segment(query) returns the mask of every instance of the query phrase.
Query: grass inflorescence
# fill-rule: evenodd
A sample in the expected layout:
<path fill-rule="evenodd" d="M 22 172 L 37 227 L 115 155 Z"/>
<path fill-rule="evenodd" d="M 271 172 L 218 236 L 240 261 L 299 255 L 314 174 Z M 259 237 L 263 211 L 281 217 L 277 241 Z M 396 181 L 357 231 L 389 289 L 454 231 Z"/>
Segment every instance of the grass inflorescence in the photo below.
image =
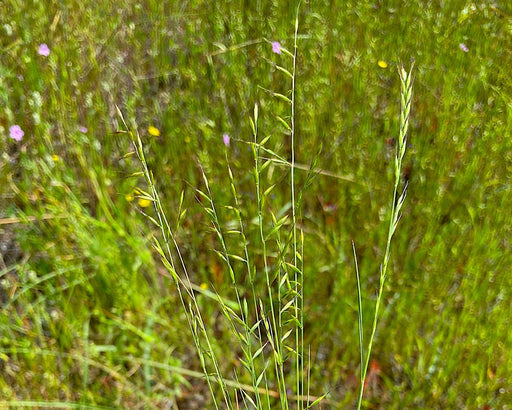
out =
<path fill-rule="evenodd" d="M 276 405 L 269 391 L 276 389 L 281 409 L 288 409 L 294 401 L 297 409 L 311 408 L 324 398 L 310 396 L 306 371 L 309 365 L 304 355 L 303 244 L 297 233 L 298 206 L 295 190 L 295 106 L 297 54 L 297 42 L 299 22 L 297 13 L 293 52 L 288 51 L 275 41 L 272 45 L 274 53 L 288 55 L 292 61 L 290 70 L 276 65 L 277 69 L 286 75 L 291 83 L 289 96 L 271 91 L 271 95 L 289 104 L 289 114 L 277 117 L 291 135 L 291 161 L 287 161 L 266 147 L 269 137 L 261 138 L 259 134 L 259 113 L 257 103 L 250 121 L 253 137 L 249 143 L 254 159 L 253 173 L 257 206 L 258 242 L 250 244 L 245 233 L 246 226 L 233 172 L 227 165 L 233 204 L 224 208 L 235 217 L 234 223 L 228 231 L 223 225 L 205 172 L 201 167 L 204 189 L 195 188 L 194 192 L 208 217 L 220 248 L 212 250 L 226 267 L 236 303 L 234 309 L 221 294 L 216 293 L 216 302 L 238 344 L 239 360 L 250 381 L 251 389 L 243 389 L 241 383 L 247 378 L 240 372 L 235 372 L 236 388 L 227 385 L 219 363 L 223 360 L 214 349 L 210 340 L 211 332 L 203 320 L 203 314 L 196 297 L 186 263 L 162 205 L 153 174 L 149 169 L 143 143 L 139 134 L 130 130 L 120 111 L 123 123 L 133 141 L 137 157 L 142 165 L 142 172 L 150 192 L 139 190 L 139 198 L 153 202 L 156 218 L 146 215 L 159 229 L 162 240 L 153 237 L 154 245 L 178 292 L 206 380 L 212 394 L 213 404 L 217 409 L 222 403 L 229 408 L 238 408 L 238 393 L 246 408 L 271 408 Z M 261 177 L 273 160 L 278 160 L 288 165 L 290 177 L 290 208 L 279 220 L 268 205 L 275 184 L 265 187 Z M 237 236 L 241 242 L 242 254 L 232 253 L 226 238 L 228 234 Z M 256 253 L 261 253 L 263 264 L 262 270 L 253 260 Z M 290 362 L 295 371 L 290 374 L 287 368 Z M 264 275 L 263 287 L 257 278 Z"/>

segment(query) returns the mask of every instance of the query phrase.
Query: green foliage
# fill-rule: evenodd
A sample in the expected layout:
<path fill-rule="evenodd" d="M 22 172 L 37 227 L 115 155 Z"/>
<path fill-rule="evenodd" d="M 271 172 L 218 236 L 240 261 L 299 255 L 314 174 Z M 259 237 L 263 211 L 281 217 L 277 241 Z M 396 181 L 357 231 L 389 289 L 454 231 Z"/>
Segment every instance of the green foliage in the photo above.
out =
<path fill-rule="evenodd" d="M 130 129 L 139 130 L 162 203 L 190 272 L 191 287 L 229 392 L 242 383 L 255 390 L 251 380 L 233 380 L 246 359 L 225 316 L 241 315 L 231 277 L 238 274 L 240 299 L 252 300 L 251 276 L 256 289 L 266 286 L 265 263 L 272 276 L 294 268 L 276 263 L 292 226 L 290 195 L 291 134 L 289 56 L 273 54 L 270 42 L 277 41 L 293 53 L 296 4 L 275 1 L 167 2 L 148 0 L 127 2 L 6 0 L 0 9 L 0 249 L 0 396 L 4 401 L 99 407 L 209 407 L 207 391 L 181 304 L 150 240 L 158 228 L 138 211 L 157 217 L 134 189 L 148 190 L 131 158 L 124 155 L 132 149 L 129 135 L 114 133 L 122 127 L 115 105 L 123 112 Z M 509 49 L 512 8 L 509 2 L 422 2 L 380 1 L 303 2 L 299 15 L 294 147 L 296 200 L 301 206 L 296 243 L 303 245 L 304 301 L 304 346 L 311 346 L 310 394 L 330 393 L 322 406 L 353 408 L 358 396 L 361 354 L 358 348 L 358 302 L 351 241 L 356 245 L 360 276 L 362 312 L 374 311 L 387 240 L 396 146 L 400 128 L 400 81 L 394 66 L 415 59 L 415 84 L 407 147 L 400 178 L 410 181 L 402 218 L 394 236 L 362 407 L 421 408 L 504 407 L 512 396 L 509 319 L 512 283 L 509 275 L 511 222 L 512 87 Z M 259 106 L 261 203 L 254 186 L 254 104 Z M 213 197 L 227 253 L 241 258 L 230 258 L 231 268 L 222 259 L 226 254 L 205 203 Z M 19 143 L 9 138 L 9 127 L 16 124 L 26 133 Z M 268 380 L 270 403 L 280 403 L 273 375 Z M 372 315 L 365 313 L 361 321 L 366 336 L 372 327 Z M 246 268 L 245 245 L 251 248 L 253 269 Z M 41 42 L 50 46 L 48 57 L 37 54 Z M 260 225 L 270 247 L 262 253 Z M 217 294 L 234 313 L 220 309 Z M 223 145 L 223 133 L 230 135 L 230 147 Z M 150 135 L 148 126 L 156 127 L 161 135 Z M 283 366 L 286 377 L 296 371 Z M 256 382 L 263 369 L 255 367 Z M 258 224 L 260 206 L 265 219 Z"/>

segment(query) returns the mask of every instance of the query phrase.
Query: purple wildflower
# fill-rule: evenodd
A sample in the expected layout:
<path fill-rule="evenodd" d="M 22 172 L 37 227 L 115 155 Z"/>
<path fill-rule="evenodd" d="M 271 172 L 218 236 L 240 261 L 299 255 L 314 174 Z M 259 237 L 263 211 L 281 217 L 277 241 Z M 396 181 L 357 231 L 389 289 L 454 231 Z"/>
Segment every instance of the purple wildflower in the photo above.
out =
<path fill-rule="evenodd" d="M 39 55 L 46 57 L 50 54 L 50 50 L 46 43 L 41 43 L 39 47 L 38 52 Z"/>
<path fill-rule="evenodd" d="M 21 141 L 24 135 L 24 133 L 22 129 L 18 125 L 14 125 L 9 128 L 10 136 L 10 138 L 14 139 L 16 141 Z"/>
<path fill-rule="evenodd" d="M 78 129 L 80 132 L 85 134 L 86 132 L 87 134 L 88 128 L 84 126 L 80 126 Z"/>
<path fill-rule="evenodd" d="M 226 147 L 229 147 L 230 145 L 230 138 L 228 134 L 224 133 L 223 136 L 223 142 Z"/>
<path fill-rule="evenodd" d="M 461 43 L 460 42 L 459 47 L 462 51 L 467 53 L 469 50 L 467 46 L 463 43 Z"/>
<path fill-rule="evenodd" d="M 271 43 L 272 45 L 272 51 L 277 54 L 281 54 L 281 46 L 279 42 L 276 41 Z"/>

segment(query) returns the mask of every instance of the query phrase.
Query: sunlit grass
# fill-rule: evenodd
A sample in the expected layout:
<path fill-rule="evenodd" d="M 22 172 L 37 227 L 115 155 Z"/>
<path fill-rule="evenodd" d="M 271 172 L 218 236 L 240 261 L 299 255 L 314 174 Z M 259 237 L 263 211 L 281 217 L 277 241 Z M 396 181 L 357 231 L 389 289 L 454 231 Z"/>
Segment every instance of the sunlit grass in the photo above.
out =
<path fill-rule="evenodd" d="M 296 4 L 263 0 L 240 5 L 215 2 L 129 2 L 125 4 L 67 1 L 47 7 L 46 3 L 9 0 L 0 13 L 0 98 L 3 107 L 0 116 L 0 307 L 0 396 L 6 401 L 69 403 L 84 406 L 184 408 L 207 402 L 209 394 L 194 349 L 184 341 L 187 330 L 180 306 L 151 246 L 152 226 L 139 211 L 151 214 L 152 202 L 140 197 L 132 159 L 123 157 L 130 148 L 129 137 L 112 133 L 121 127 L 114 104 L 118 104 L 131 129 L 139 129 L 146 148 L 148 166 L 156 174 L 163 208 L 175 226 L 206 328 L 213 329 L 212 346 L 231 392 L 239 382 L 233 376 L 242 366 L 230 329 L 215 301 L 218 292 L 232 309 L 237 306 L 229 269 L 211 249 L 223 250 L 204 203 L 196 203 L 196 187 L 204 192 L 204 170 L 229 252 L 244 257 L 244 243 L 239 234 L 224 234 L 240 227 L 238 215 L 227 207 L 239 208 L 249 249 L 259 249 L 251 258 L 260 271 L 276 261 L 277 238 L 264 259 L 259 243 L 258 201 L 254 187 L 253 117 L 255 104 L 259 105 L 258 141 L 270 136 L 259 160 L 271 160 L 260 175 L 262 191 L 275 184 L 266 201 L 278 221 L 290 213 L 291 134 L 276 115 L 289 122 L 289 102 L 271 97 L 267 90 L 289 97 L 290 80 L 275 64 L 290 70 L 288 55 L 273 52 L 273 42 L 292 52 Z M 509 239 L 512 227 L 510 208 L 511 97 L 509 29 L 512 10 L 508 2 L 446 2 L 443 6 L 412 0 L 406 10 L 397 3 L 340 2 L 301 5 L 296 104 L 294 187 L 308 185 L 297 221 L 297 243 L 303 248 L 305 345 L 311 345 L 310 392 L 330 394 L 324 406 L 352 409 L 359 393 L 358 302 L 351 243 L 356 245 L 365 342 L 369 334 L 380 282 L 379 267 L 386 252 L 387 229 L 400 110 L 395 62 L 415 60 L 415 96 L 402 178 L 410 180 L 406 203 L 392 247 L 362 406 L 435 408 L 500 407 L 509 404 L 511 361 L 507 348 L 512 342 L 508 322 L 511 295 Z M 252 298 L 251 286 L 243 286 L 239 296 Z M 272 230 L 272 217 L 264 220 L 264 235 Z M 232 260 L 233 271 L 242 272 L 243 262 Z M 277 384 L 267 394 L 279 402 Z M 254 397 L 254 383 L 245 389 Z M 262 275 L 254 285 L 266 285 Z"/>

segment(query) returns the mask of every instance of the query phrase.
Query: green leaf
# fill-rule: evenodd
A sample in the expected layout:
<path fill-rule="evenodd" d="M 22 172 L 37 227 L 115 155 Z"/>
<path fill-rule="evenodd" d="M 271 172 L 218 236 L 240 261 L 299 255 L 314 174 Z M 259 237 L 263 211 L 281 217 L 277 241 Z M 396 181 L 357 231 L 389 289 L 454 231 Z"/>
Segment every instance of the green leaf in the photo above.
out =
<path fill-rule="evenodd" d="M 266 373 L 266 367 L 261 373 L 256 381 L 256 386 L 259 386 L 262 380 Z"/>
<path fill-rule="evenodd" d="M 265 347 L 265 345 L 264 345 L 258 349 L 254 354 L 252 357 L 252 360 L 255 360 L 263 351 Z"/>
<path fill-rule="evenodd" d="M 297 298 L 294 298 L 292 299 L 288 302 L 287 303 L 281 310 L 280 312 L 282 313 L 286 312 L 289 308 L 291 306 L 295 303 L 296 299 Z"/>
<path fill-rule="evenodd" d="M 266 160 L 260 168 L 259 167 L 259 172 L 262 173 L 272 162 L 272 160 L 267 160 L 267 162 Z"/>
<path fill-rule="evenodd" d="M 144 216 L 145 217 L 148 219 L 155 225 L 159 228 L 161 228 L 161 226 L 159 222 L 149 215 L 143 212 L 141 212 Z"/>
<path fill-rule="evenodd" d="M 122 156 L 121 159 L 125 159 L 130 157 L 136 154 L 136 152 L 132 151 L 133 152 L 129 152 Z"/>
<path fill-rule="evenodd" d="M 280 71 L 284 73 L 289 76 L 289 77 L 293 79 L 293 75 L 287 70 L 284 68 L 280 66 L 276 65 L 275 68 Z"/>
<path fill-rule="evenodd" d="M 276 116 L 276 117 L 287 130 L 290 131 L 292 130 L 291 126 L 281 117 L 280 116 Z"/>
<path fill-rule="evenodd" d="M 282 336 L 281 340 L 282 344 L 290 335 L 294 330 L 295 329 L 291 329 L 289 330 Z"/>
<path fill-rule="evenodd" d="M 291 104 L 293 102 L 289 98 L 282 94 L 273 92 L 272 95 L 277 98 L 282 100 Z"/>
<path fill-rule="evenodd" d="M 260 140 L 259 146 L 263 147 L 270 138 L 270 136 L 265 137 L 261 142 Z"/>
<path fill-rule="evenodd" d="M 250 119 L 250 124 L 252 131 L 253 135 L 256 135 L 256 127 L 254 122 L 252 118 L 250 116 L 249 121 Z"/>
<path fill-rule="evenodd" d="M 308 405 L 306 409 L 310 409 L 314 407 L 324 399 L 328 395 L 324 394 L 318 398 L 309 405 Z"/>
<path fill-rule="evenodd" d="M 239 359 L 242 364 L 249 372 L 251 371 L 251 367 L 248 362 L 247 362 L 244 360 L 240 358 Z"/>
<path fill-rule="evenodd" d="M 261 322 L 261 320 L 258 320 L 250 329 L 249 331 L 252 335 L 254 332 L 259 326 Z"/>
<path fill-rule="evenodd" d="M 271 191 L 275 188 L 276 184 L 271 185 L 269 188 L 267 188 L 263 194 L 264 197 L 265 195 L 265 197 L 269 195 Z"/>

